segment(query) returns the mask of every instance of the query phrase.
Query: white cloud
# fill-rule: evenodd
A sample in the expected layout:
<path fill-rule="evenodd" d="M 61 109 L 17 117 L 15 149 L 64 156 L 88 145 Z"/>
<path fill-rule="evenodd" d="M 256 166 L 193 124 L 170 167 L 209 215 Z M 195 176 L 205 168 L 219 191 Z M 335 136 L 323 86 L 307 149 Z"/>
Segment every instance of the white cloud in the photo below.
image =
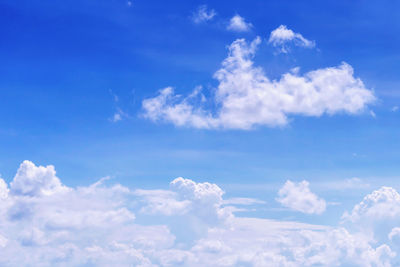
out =
<path fill-rule="evenodd" d="M 177 193 L 165 190 L 146 190 L 138 189 L 133 193 L 140 197 L 145 204 L 141 209 L 141 212 L 149 214 L 160 214 L 169 216 L 183 214 L 187 212 L 191 203 L 190 201 L 186 200 L 181 201 L 177 200 Z"/>
<path fill-rule="evenodd" d="M 297 183 L 297 184 L 293 182 L 288 180 L 280 190 L 279 189 L 278 196 L 279 196 L 276 200 L 284 206 L 296 211 L 311 214 L 320 214 L 324 212 L 326 208 L 326 203 L 324 199 L 320 198 L 315 194 L 310 191 L 308 182 L 304 181 Z"/>
<path fill-rule="evenodd" d="M 10 192 L 2 202 L 0 209 L 0 245 L 2 246 L 0 264 L 2 266 L 76 266 L 85 265 L 108 266 L 112 265 L 125 266 L 129 262 L 138 266 L 151 266 L 146 264 L 152 262 L 143 255 L 143 249 L 167 246 L 173 243 L 174 238 L 165 226 L 141 226 L 134 223 L 135 215 L 130 209 L 130 190 L 120 185 L 105 187 L 99 182 L 87 187 L 70 188 L 62 184 L 60 180 L 55 176 L 54 166 L 35 166 L 31 161 L 23 161 L 10 185 Z"/>
<path fill-rule="evenodd" d="M 399 107 L 397 106 L 393 106 L 391 110 L 394 112 L 398 111 Z"/>
<path fill-rule="evenodd" d="M 400 195 L 393 187 L 381 187 L 380 189 L 376 190 L 364 197 L 362 201 L 359 204 L 355 205 L 351 212 L 346 212 L 343 214 L 341 224 L 347 226 L 350 230 L 361 233 L 373 242 L 384 242 L 388 239 L 391 240 L 395 237 L 398 242 L 397 236 L 400 218 Z"/>
<path fill-rule="evenodd" d="M 109 92 L 113 98 L 113 101 L 116 107 L 115 106 L 115 110 L 114 115 L 108 120 L 115 123 L 129 117 L 129 115 L 122 110 L 119 106 L 119 104 L 118 104 L 120 100 L 118 95 L 116 94 L 110 89 Z"/>
<path fill-rule="evenodd" d="M 315 186 L 321 189 L 326 190 L 338 190 L 343 191 L 345 190 L 366 189 L 370 187 L 370 184 L 366 183 L 364 180 L 357 177 L 341 180 L 327 181 L 317 182 Z"/>
<path fill-rule="evenodd" d="M 198 183 L 190 179 L 178 178 L 171 181 L 169 190 L 131 190 L 121 185 L 106 185 L 106 178 L 88 186 L 74 188 L 65 186 L 55 175 L 54 167 L 35 166 L 32 162 L 24 161 L 8 189 L 8 185 L 0 179 L 0 194 L 2 198 L 0 208 L 0 266 L 195 266 L 372 266 L 394 266 L 399 259 L 396 248 L 392 241 L 396 239 L 399 231 L 393 227 L 387 232 L 385 240 L 376 240 L 343 227 L 325 226 L 286 221 L 255 218 L 239 218 L 223 207 L 226 202 L 223 198 L 224 192 L 218 185 L 206 182 Z M 360 214 L 369 214 L 368 210 L 377 203 L 397 202 L 397 192 L 385 189 L 366 197 L 369 207 L 353 209 Z M 230 204 L 247 204 L 256 202 L 245 198 L 233 200 Z M 309 187 L 300 184 L 294 187 L 304 187 L 296 192 L 310 196 Z M 200 228 L 194 236 L 187 233 Z M 303 201 L 303 197 L 295 197 L 293 201 Z"/>
<path fill-rule="evenodd" d="M 119 108 L 116 108 L 116 111 L 111 119 L 111 121 L 115 123 L 119 121 L 124 120 L 122 119 L 128 117 L 128 115 Z"/>
<path fill-rule="evenodd" d="M 24 195 L 31 196 L 46 195 L 50 195 L 59 192 L 64 192 L 68 190 L 68 188 L 62 185 L 59 179 L 55 176 L 56 174 L 54 166 L 50 165 L 45 167 L 41 166 L 37 167 L 32 162 L 25 160 L 20 166 L 13 180 L 10 185 L 12 195 Z"/>
<path fill-rule="evenodd" d="M 193 22 L 197 24 L 206 22 L 212 20 L 216 15 L 216 13 L 214 9 L 208 9 L 206 5 L 202 5 L 197 8 L 196 12 L 194 12 L 192 18 Z"/>
<path fill-rule="evenodd" d="M 288 44 L 291 44 L 307 48 L 311 48 L 315 47 L 315 42 L 313 41 L 308 40 L 305 38 L 299 33 L 295 33 L 284 25 L 280 25 L 279 27 L 271 32 L 268 42 L 274 46 L 279 48 L 279 52 L 286 53 L 290 51 Z"/>
<path fill-rule="evenodd" d="M 392 240 L 396 238 L 399 238 L 400 236 L 400 227 L 396 227 L 392 229 L 388 236 L 389 239 Z"/>
<path fill-rule="evenodd" d="M 0 201 L 1 199 L 5 199 L 7 198 L 9 193 L 9 189 L 7 184 L 4 180 L 0 178 Z"/>
<path fill-rule="evenodd" d="M 170 182 L 170 190 L 145 190 L 139 189 L 134 191 L 135 195 L 140 196 L 144 205 L 141 211 L 148 214 L 175 215 L 181 215 L 190 214 L 206 221 L 212 221 L 216 222 L 223 221 L 231 215 L 228 209 L 221 207 L 224 203 L 222 199 L 223 191 L 215 184 L 207 183 L 197 183 L 189 179 L 179 177 Z"/>
<path fill-rule="evenodd" d="M 236 40 L 229 47 L 229 55 L 222 63 L 222 67 L 213 75 L 219 82 L 212 99 L 208 100 L 211 106 L 216 106 L 216 111 L 206 108 L 207 101 L 199 88 L 195 89 L 193 93 L 186 97 L 174 94 L 173 87 L 168 87 L 160 91 L 158 96 L 143 100 L 144 117 L 156 121 L 165 121 L 180 126 L 211 129 L 215 128 L 236 129 L 251 129 L 258 125 L 264 125 L 272 127 L 286 125 L 289 121 L 288 116 L 297 115 L 320 117 L 325 114 L 332 115 L 340 113 L 358 114 L 376 100 L 372 91 L 367 89 L 361 80 L 353 76 L 353 69 L 347 62 L 335 67 L 323 68 L 308 72 L 303 75 L 293 72 L 286 73 L 278 80 L 270 80 L 265 74 L 262 68 L 254 66 L 253 58 L 261 39 L 257 37 L 253 42 L 248 43 L 243 39 Z"/>
<path fill-rule="evenodd" d="M 367 183 L 366 183 L 361 179 L 357 177 L 353 177 L 345 180 L 343 185 L 341 186 L 344 187 L 346 189 L 351 189 L 364 188 L 368 188 L 370 185 Z"/>
<path fill-rule="evenodd" d="M 220 206 L 224 203 L 222 197 L 224 193 L 222 189 L 218 185 L 209 183 L 208 182 L 202 183 L 197 183 L 189 179 L 185 179 L 180 177 L 173 180 L 170 184 L 171 190 L 178 193 L 179 200 L 187 200 L 191 201 L 191 210 L 196 216 L 209 223 L 215 224 L 213 223 L 223 222 L 231 216 L 229 209 L 223 208 Z"/>
<path fill-rule="evenodd" d="M 193 249 L 208 263 L 212 262 L 214 266 L 390 266 L 390 261 L 394 256 L 393 251 L 385 244 L 375 247 L 371 246 L 366 240 L 352 234 L 343 228 L 318 227 L 313 225 L 290 222 L 276 221 L 263 219 L 233 218 L 232 228 L 210 230 L 206 239 L 199 240 Z M 202 266 L 198 264 L 193 266 Z"/>
<path fill-rule="evenodd" d="M 400 218 L 400 195 L 394 188 L 390 187 L 382 187 L 378 190 L 375 190 L 370 194 L 364 197 L 362 201 L 354 207 L 351 213 L 344 215 L 344 219 L 352 221 L 353 223 L 366 221 L 368 222 L 385 219 L 386 220 L 392 218 Z"/>
<path fill-rule="evenodd" d="M 248 31 L 252 28 L 252 24 L 245 21 L 245 19 L 239 15 L 236 15 L 231 18 L 227 27 L 228 30 L 240 32 L 244 32 Z"/>
<path fill-rule="evenodd" d="M 264 201 L 252 198 L 230 198 L 223 201 L 223 204 L 228 205 L 232 204 L 235 205 L 247 205 L 262 204 L 266 204 L 266 202 Z"/>
<path fill-rule="evenodd" d="M 121 114 L 119 113 L 115 113 L 113 117 L 112 121 L 115 122 L 122 120 Z"/>

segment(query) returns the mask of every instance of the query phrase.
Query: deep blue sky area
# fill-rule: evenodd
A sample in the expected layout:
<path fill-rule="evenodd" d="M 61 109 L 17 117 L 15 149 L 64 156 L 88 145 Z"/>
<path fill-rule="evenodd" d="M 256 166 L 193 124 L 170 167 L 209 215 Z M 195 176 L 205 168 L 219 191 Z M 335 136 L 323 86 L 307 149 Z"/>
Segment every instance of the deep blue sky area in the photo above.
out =
<path fill-rule="evenodd" d="M 393 107 L 400 104 L 400 51 L 400 21 L 398 17 L 400 1 L 219 1 L 207 3 L 200 1 L 133 1 L 130 6 L 127 1 L 69 1 L 0 1 L 0 153 L 0 172 L 5 180 L 11 181 L 20 162 L 27 159 L 41 165 L 54 164 L 59 177 L 68 185 L 87 185 L 101 177 L 111 175 L 119 182 L 136 187 L 166 186 L 169 181 L 178 176 L 215 182 L 238 191 L 234 185 L 276 183 L 278 188 L 286 179 L 324 181 L 357 177 L 398 185 L 400 146 L 399 113 L 391 111 Z M 367 112 L 357 116 L 342 115 L 315 117 L 292 116 L 290 124 L 284 127 L 273 128 L 261 126 L 251 130 L 214 130 L 194 129 L 152 122 L 143 118 L 141 106 L 143 99 L 156 96 L 158 90 L 172 85 L 177 93 L 188 94 L 197 84 L 211 89 L 218 84 L 213 77 L 227 54 L 227 46 L 239 37 L 250 41 L 259 35 L 265 42 L 272 30 L 282 24 L 316 42 L 316 49 L 302 51 L 295 49 L 290 55 L 274 53 L 274 49 L 263 42 L 254 60 L 274 80 L 293 67 L 300 66 L 302 72 L 338 65 L 343 61 L 350 64 L 368 89 L 373 89 L 378 100 L 371 108 L 376 115 L 375 119 Z M 204 4 L 218 12 L 212 23 L 194 24 L 191 18 L 198 6 Z M 243 33 L 226 31 L 227 21 L 238 13 L 253 25 L 251 31 Z M 125 115 L 121 121 L 113 122 L 112 117 L 117 110 L 122 110 Z"/>

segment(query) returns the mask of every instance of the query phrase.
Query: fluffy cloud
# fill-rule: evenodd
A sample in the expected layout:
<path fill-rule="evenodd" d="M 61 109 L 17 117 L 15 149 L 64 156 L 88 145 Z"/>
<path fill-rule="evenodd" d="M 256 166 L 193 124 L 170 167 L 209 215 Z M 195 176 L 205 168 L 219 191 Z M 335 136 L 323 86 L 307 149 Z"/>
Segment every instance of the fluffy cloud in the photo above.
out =
<path fill-rule="evenodd" d="M 320 214 L 324 212 L 326 208 L 326 204 L 325 200 L 320 198 L 315 194 L 310 191 L 308 182 L 304 181 L 297 183 L 297 184 L 293 182 L 288 180 L 284 185 L 278 192 L 279 197 L 276 200 L 284 206 L 296 211 L 311 214 Z"/>
<path fill-rule="evenodd" d="M 207 182 L 203 183 L 197 183 L 189 179 L 179 177 L 170 182 L 170 190 L 136 190 L 135 194 L 141 197 L 141 201 L 144 205 L 140 210 L 141 213 L 153 216 L 152 219 L 163 220 L 169 228 L 174 230 L 177 240 L 182 243 L 189 243 L 205 234 L 210 227 L 215 227 L 229 224 L 229 220 L 233 217 L 231 206 L 224 206 L 224 202 L 222 197 L 224 193 L 221 188 L 216 185 Z M 172 222 L 165 218 L 167 216 L 175 218 Z M 180 222 L 191 222 L 183 224 Z"/>
<path fill-rule="evenodd" d="M 201 91 L 201 87 L 197 87 L 189 96 L 185 97 L 174 94 L 173 87 L 168 87 L 160 91 L 158 96 L 143 100 L 144 117 L 156 121 L 170 122 L 178 126 L 184 126 L 209 129 L 215 128 L 236 129 L 250 129 L 257 125 L 280 126 L 288 124 L 290 115 L 298 115 L 319 117 L 325 114 L 332 115 L 340 113 L 357 114 L 365 110 L 367 106 L 375 101 L 375 97 L 372 91 L 367 89 L 359 78 L 354 77 L 353 69 L 348 63 L 343 63 L 339 66 L 319 69 L 300 75 L 296 72 L 285 73 L 279 80 L 270 80 L 265 74 L 262 68 L 254 66 L 253 58 L 261 39 L 257 37 L 254 41 L 249 43 L 242 39 L 235 40 L 229 47 L 229 55 L 222 63 L 222 67 L 214 75 L 219 83 L 211 100 L 207 100 Z M 216 109 L 208 108 L 213 105 Z"/>
<path fill-rule="evenodd" d="M 112 263 L 121 266 L 127 265 L 127 261 L 137 266 L 151 266 L 151 261 L 147 259 L 143 251 L 150 248 L 169 246 L 174 242 L 174 237 L 165 226 L 143 226 L 135 224 L 135 215 L 131 209 L 130 190 L 120 185 L 109 187 L 103 185 L 104 180 L 87 187 L 70 188 L 62 184 L 60 180 L 55 176 L 54 166 L 36 166 L 31 162 L 24 160 L 10 185 L 10 192 L 2 201 L 0 212 L 0 243 L 3 247 L 0 252 L 1 256 L 0 266 L 72 266 L 85 265 L 108 266 Z M 5 183 L 2 179 L 0 184 Z"/>
<path fill-rule="evenodd" d="M 0 266 L 7 266 L 195 266 L 390 266 L 399 260 L 395 244 L 399 231 L 396 227 L 389 229 L 385 240 L 377 240 L 344 227 L 324 226 L 295 222 L 235 216 L 226 205 L 262 203 L 248 198 L 224 200 L 224 192 L 218 185 L 206 182 L 198 183 L 189 179 L 177 178 L 172 181 L 168 190 L 132 190 L 119 184 L 107 185 L 107 178 L 88 186 L 73 188 L 65 186 L 55 175 L 54 166 L 38 166 L 24 160 L 9 186 L 0 178 Z M 387 208 L 390 203 L 397 203 L 398 193 L 386 188 L 370 194 L 359 204 L 354 207 L 352 215 L 373 216 L 378 212 L 371 208 L 377 204 L 386 203 L 379 216 L 383 220 L 398 214 Z M 293 186 L 297 193 L 313 195 L 308 189 L 308 184 L 301 183 Z M 294 198 L 293 202 L 303 201 L 303 196 Z M 187 233 L 202 228 L 193 235 Z"/>
<path fill-rule="evenodd" d="M 354 207 L 351 213 L 347 213 L 342 217 L 346 220 L 349 220 L 354 223 L 368 222 L 392 219 L 395 218 L 400 218 L 400 195 L 394 188 L 388 187 L 382 187 L 378 190 L 375 190 L 370 194 L 364 197 L 362 201 Z"/>
<path fill-rule="evenodd" d="M 315 47 L 315 42 L 313 41 L 308 40 L 305 38 L 299 33 L 295 33 L 284 25 L 280 25 L 279 27 L 271 32 L 268 42 L 274 46 L 275 47 L 279 47 L 279 51 L 283 53 L 288 53 L 289 49 L 288 44 L 294 44 L 294 45 L 303 47 L 307 48 L 311 48 Z"/>
<path fill-rule="evenodd" d="M 191 202 L 187 200 L 180 201 L 176 199 L 178 198 L 176 193 L 170 191 L 164 190 L 148 190 L 138 189 L 134 191 L 134 194 L 141 198 L 141 200 L 145 205 L 141 208 L 141 212 L 148 214 L 160 214 L 169 216 L 174 215 L 185 214 L 189 209 Z"/>
<path fill-rule="evenodd" d="M 381 187 L 380 189 L 376 190 L 364 197 L 364 199 L 353 208 L 351 212 L 346 212 L 343 214 L 341 223 L 353 231 L 357 231 L 366 236 L 371 240 L 382 242 L 389 238 L 390 240 L 394 239 L 398 240 L 397 236 L 400 218 L 400 195 L 393 187 Z"/>
<path fill-rule="evenodd" d="M 244 32 L 248 31 L 252 28 L 252 24 L 245 21 L 245 19 L 239 15 L 236 15 L 231 18 L 227 27 L 228 30 L 240 32 Z"/>
<path fill-rule="evenodd" d="M 196 253 L 201 255 L 203 259 L 207 259 L 204 263 L 213 262 L 213 266 L 390 266 L 390 260 L 396 256 L 389 246 L 385 244 L 374 247 L 369 244 L 367 240 L 349 233 L 345 228 L 318 227 L 313 225 L 290 222 L 286 222 L 262 219 L 234 218 L 231 228 L 210 230 L 206 239 L 199 240 L 192 250 L 196 249 Z M 201 264 L 195 265 L 188 264 L 192 266 L 201 266 Z"/>
<path fill-rule="evenodd" d="M 45 195 L 49 195 L 53 194 L 57 192 L 67 191 L 69 189 L 62 185 L 59 179 L 55 176 L 56 174 L 54 167 L 50 165 L 45 167 L 41 166 L 37 167 L 31 162 L 26 160 L 20 166 L 14 179 L 11 183 L 11 193 L 15 195 L 26 195 L 30 196 Z"/>
<path fill-rule="evenodd" d="M 216 14 L 215 10 L 211 9 L 209 10 L 206 5 L 202 5 L 197 8 L 196 12 L 194 12 L 192 18 L 193 22 L 197 24 L 209 21 L 213 19 L 216 15 Z"/>
<path fill-rule="evenodd" d="M 4 180 L 0 178 L 0 199 L 6 199 L 8 196 L 9 191 L 8 186 Z"/>

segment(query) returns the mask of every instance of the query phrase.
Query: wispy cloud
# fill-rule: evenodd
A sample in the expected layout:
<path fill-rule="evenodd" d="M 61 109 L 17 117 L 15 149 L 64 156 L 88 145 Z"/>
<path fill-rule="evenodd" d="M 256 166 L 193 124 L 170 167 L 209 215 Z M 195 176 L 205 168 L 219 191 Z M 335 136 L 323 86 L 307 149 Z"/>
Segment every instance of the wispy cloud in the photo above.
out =
<path fill-rule="evenodd" d="M 125 118 L 129 116 L 119 108 L 116 108 L 116 111 L 111 119 L 111 121 L 115 123 L 116 122 L 123 120 L 123 118 Z"/>
<path fill-rule="evenodd" d="M 245 21 L 245 19 L 239 15 L 236 15 L 231 18 L 227 27 L 228 30 L 240 32 L 244 32 L 248 31 L 252 28 L 252 24 Z"/>
<path fill-rule="evenodd" d="M 307 48 L 311 48 L 315 47 L 315 41 L 311 41 L 303 37 L 300 33 L 296 33 L 289 29 L 284 25 L 280 25 L 279 27 L 271 32 L 268 42 L 274 46 L 279 48 L 279 52 L 283 53 L 287 53 L 290 51 L 289 44 L 292 44 L 296 46 L 299 46 Z"/>
<path fill-rule="evenodd" d="M 117 94 L 116 94 L 111 90 L 109 90 L 110 94 L 112 95 L 115 107 L 115 111 L 112 117 L 109 119 L 110 121 L 115 123 L 129 117 L 128 114 L 123 111 L 119 106 L 119 98 Z"/>
<path fill-rule="evenodd" d="M 213 9 L 207 9 L 209 8 L 205 5 L 202 5 L 197 8 L 197 10 L 193 13 L 192 18 L 193 22 L 197 24 L 206 22 L 212 20 L 216 15 L 217 14 L 215 10 Z"/>
<path fill-rule="evenodd" d="M 262 204 L 266 204 L 266 202 L 264 201 L 252 198 L 230 198 L 223 201 L 223 204 L 228 205 L 232 205 L 230 204 L 237 205 L 249 205 Z"/>

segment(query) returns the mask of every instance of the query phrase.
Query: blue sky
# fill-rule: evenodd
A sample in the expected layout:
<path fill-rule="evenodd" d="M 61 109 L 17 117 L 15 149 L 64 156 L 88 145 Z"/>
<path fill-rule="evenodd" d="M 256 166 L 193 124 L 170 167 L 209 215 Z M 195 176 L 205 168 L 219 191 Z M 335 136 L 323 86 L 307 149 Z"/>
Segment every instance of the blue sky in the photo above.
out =
<path fill-rule="evenodd" d="M 392 1 L 214 1 L 122 1 L 0 1 L 1 16 L 0 69 L 0 173 L 12 192 L 21 162 L 28 160 L 39 166 L 54 165 L 62 184 L 69 188 L 88 187 L 103 177 L 110 176 L 109 184 L 119 184 L 131 188 L 168 190 L 170 181 L 178 177 L 192 179 L 200 185 L 205 182 L 214 183 L 224 190 L 226 199 L 244 197 L 258 200 L 250 208 L 234 211 L 235 216 L 301 222 L 325 226 L 336 226 L 342 217 L 367 195 L 383 186 L 400 189 L 398 160 L 400 156 L 399 128 L 400 84 L 400 21 L 398 17 L 399 3 Z M 355 72 L 330 75 L 330 83 L 321 87 L 341 91 L 334 97 L 322 95 L 315 101 L 307 94 L 290 103 L 279 97 L 275 108 L 271 95 L 253 103 L 251 97 L 238 109 L 228 109 L 237 100 L 234 95 L 271 86 L 268 82 L 255 79 L 247 84 L 229 77 L 217 78 L 218 71 L 232 71 L 234 77 L 240 76 L 239 65 L 227 66 L 226 59 L 241 60 L 240 56 L 234 55 L 234 43 L 242 39 L 237 51 L 251 53 L 243 58 L 254 66 L 244 71 L 243 77 L 260 69 L 265 77 L 285 90 L 284 75 L 301 79 L 316 70 L 330 72 L 339 71 L 343 61 Z M 284 201 L 278 192 L 289 180 L 300 186 L 300 181 L 307 180 L 312 195 L 325 201 L 323 211 L 308 212 Z M 168 87 L 173 90 L 162 107 L 151 113 L 145 103 L 161 104 L 160 91 Z M 281 35 L 274 44 L 271 33 L 281 25 L 294 36 L 285 39 Z M 141 212 L 135 211 L 137 221 L 153 224 L 162 222 L 157 219 L 137 216 Z M 166 113 L 182 104 L 190 111 Z M 350 97 L 347 90 L 354 89 L 358 80 L 363 82 Z M 236 16 L 241 20 L 239 26 L 231 21 Z M 306 89 L 315 82 L 308 83 L 298 83 Z M 250 44 L 259 40 L 254 52 Z M 196 126 L 193 120 L 200 120 L 203 126 Z M 199 85 L 202 90 L 190 96 Z M 300 104 L 303 98 L 313 104 Z M 272 117 L 285 116 L 284 122 Z M 321 107 L 322 112 L 315 111 L 313 107 Z M 303 202 L 289 197 L 287 201 Z M 209 17 L 201 17 L 201 10 Z M 151 203 L 148 197 L 137 193 Z M 228 95 L 222 93 L 226 88 Z"/>
<path fill-rule="evenodd" d="M 194 24 L 191 20 L 192 14 L 202 2 L 166 3 L 139 1 L 130 6 L 123 1 L 89 1 L 80 4 L 49 1 L 34 5 L 28 1 L 16 3 L 2 2 L 3 17 L 1 58 L 3 62 L 1 85 L 2 146 L 2 174 L 10 177 L 22 159 L 30 159 L 42 164 L 54 164 L 74 184 L 86 184 L 86 178 L 121 174 L 121 178 L 140 180 L 145 179 L 150 183 L 158 183 L 183 171 L 189 175 L 224 181 L 236 178 L 237 170 L 223 174 L 214 172 L 221 167 L 219 152 L 234 155 L 229 158 L 244 174 L 251 170 L 251 164 L 261 170 L 251 175 L 255 181 L 296 176 L 332 176 L 332 172 L 348 176 L 395 176 L 397 148 L 397 113 L 390 110 L 397 105 L 398 35 L 394 4 L 366 5 L 362 3 L 314 2 L 306 5 L 293 3 L 256 1 L 247 3 L 233 1 L 228 5 L 223 2 L 210 5 L 218 13 L 211 23 Z M 211 77 L 227 54 L 226 46 L 238 38 L 252 39 L 256 36 L 266 39 L 271 31 L 282 24 L 316 42 L 316 50 L 297 50 L 289 55 L 273 55 L 274 49 L 262 43 L 255 60 L 271 77 L 276 78 L 293 67 L 300 66 L 305 71 L 337 65 L 344 61 L 353 66 L 356 76 L 363 80 L 367 88 L 373 89 L 379 100 L 371 108 L 377 115 L 376 119 L 364 114 L 352 117 L 340 115 L 315 118 L 292 116 L 290 125 L 284 128 L 258 127 L 252 131 L 218 131 L 196 130 L 162 124 L 155 125 L 139 117 L 142 100 L 155 95 L 157 90 L 172 85 L 178 93 L 185 94 L 198 85 L 214 87 L 217 82 Z M 254 25 L 250 32 L 239 33 L 227 31 L 224 26 L 234 14 L 240 14 Z M 129 116 L 116 124 L 110 121 L 118 107 Z M 177 158 L 163 157 L 174 150 Z M 118 96 L 118 103 L 114 103 L 114 95 Z M 197 152 L 197 158 L 187 160 Z M 379 164 L 370 164 L 379 160 Z"/>

